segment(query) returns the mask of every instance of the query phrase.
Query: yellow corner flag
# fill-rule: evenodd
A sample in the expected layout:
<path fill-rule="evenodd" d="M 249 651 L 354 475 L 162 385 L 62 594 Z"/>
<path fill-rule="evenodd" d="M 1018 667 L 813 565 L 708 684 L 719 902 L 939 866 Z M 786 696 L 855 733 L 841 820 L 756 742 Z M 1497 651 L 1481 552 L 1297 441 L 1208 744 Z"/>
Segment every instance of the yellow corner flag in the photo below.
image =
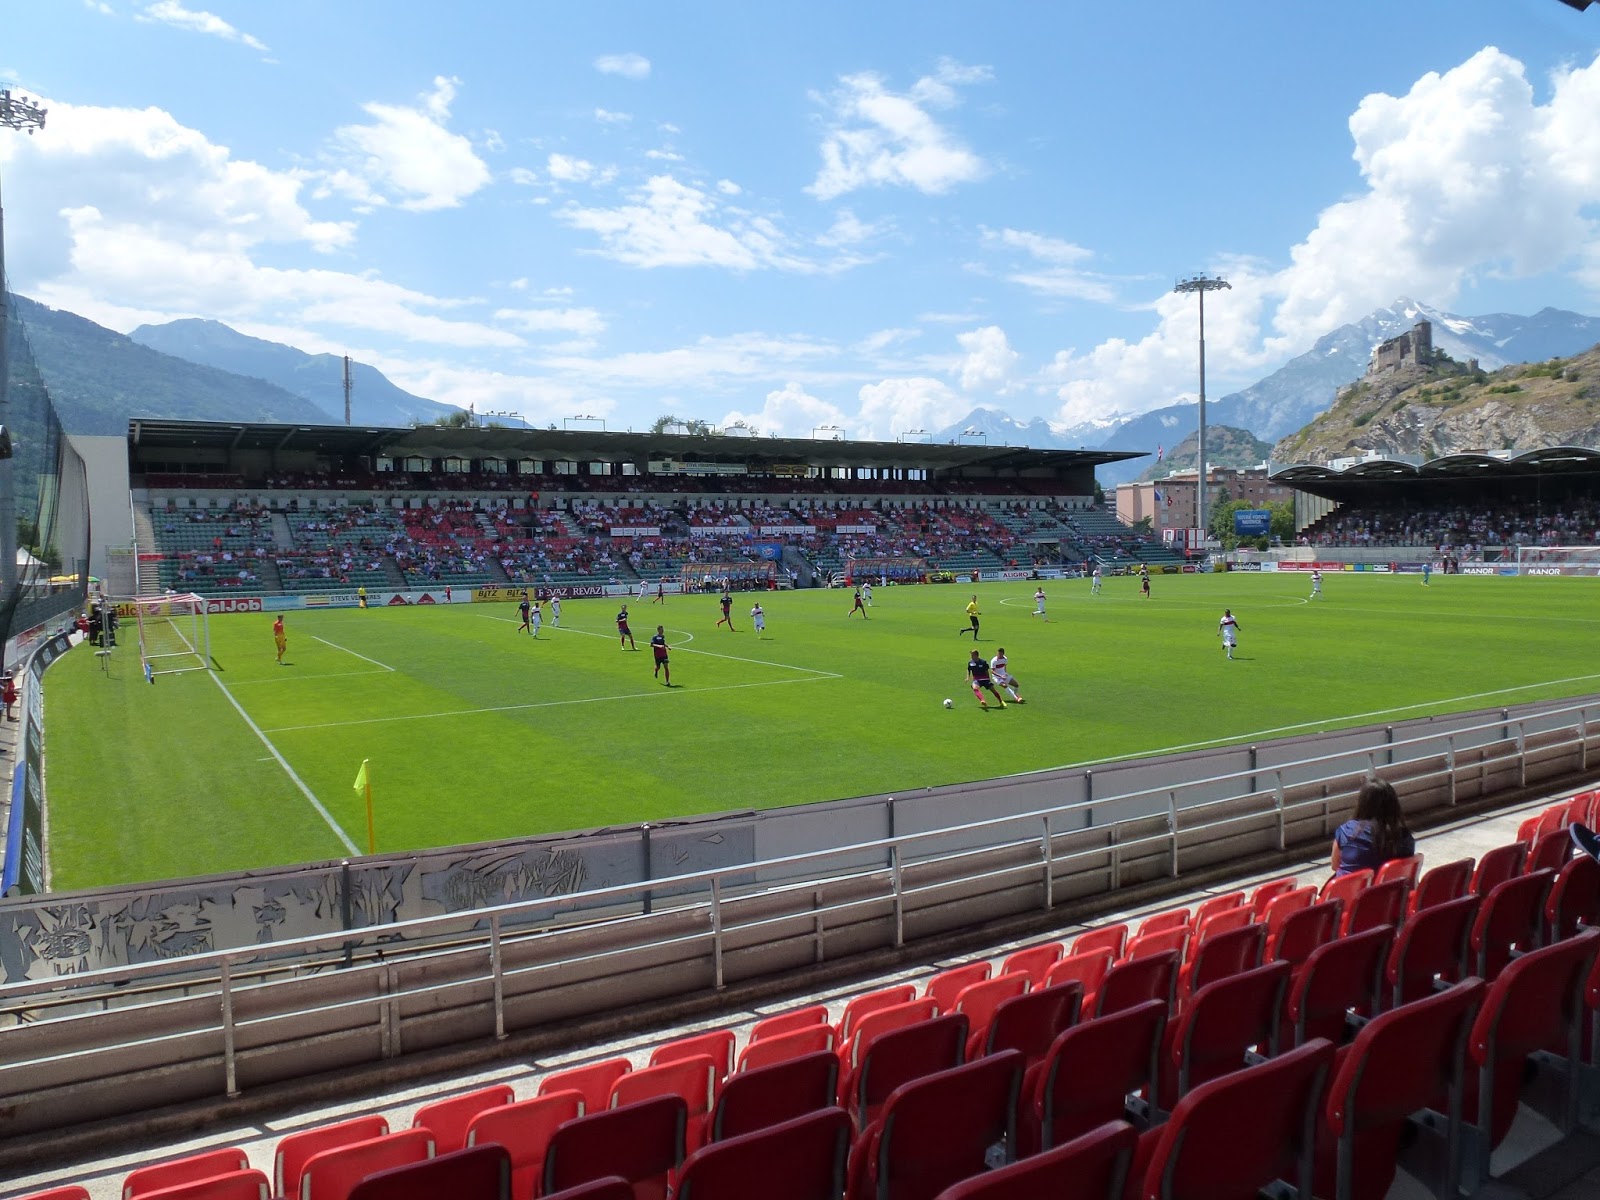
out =
<path fill-rule="evenodd" d="M 368 832 L 368 854 L 376 854 L 374 816 L 371 784 L 369 772 L 369 760 L 363 760 L 353 785 L 355 790 L 363 795 L 365 800 Z"/>

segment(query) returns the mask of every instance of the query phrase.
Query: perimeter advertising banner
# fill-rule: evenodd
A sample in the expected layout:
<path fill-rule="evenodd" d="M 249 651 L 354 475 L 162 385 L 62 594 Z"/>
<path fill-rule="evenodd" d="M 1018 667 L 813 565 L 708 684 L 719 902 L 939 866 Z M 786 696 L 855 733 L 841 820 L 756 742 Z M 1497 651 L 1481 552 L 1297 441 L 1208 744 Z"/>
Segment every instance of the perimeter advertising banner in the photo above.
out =
<path fill-rule="evenodd" d="M 1234 517 L 1235 535 L 1246 536 L 1252 537 L 1270 535 L 1271 514 L 1269 510 L 1253 509 L 1235 510 Z"/>

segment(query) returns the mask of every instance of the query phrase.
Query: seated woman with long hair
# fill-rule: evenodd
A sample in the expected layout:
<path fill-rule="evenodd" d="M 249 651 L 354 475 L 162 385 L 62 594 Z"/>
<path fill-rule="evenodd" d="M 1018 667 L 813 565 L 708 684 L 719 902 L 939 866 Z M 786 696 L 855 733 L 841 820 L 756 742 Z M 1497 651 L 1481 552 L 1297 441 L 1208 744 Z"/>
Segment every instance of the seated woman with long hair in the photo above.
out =
<path fill-rule="evenodd" d="M 1409 857 L 1415 853 L 1414 838 L 1405 823 L 1396 793 L 1389 783 L 1380 779 L 1369 779 L 1363 784 L 1358 796 L 1355 816 L 1340 826 L 1336 832 L 1332 848 L 1332 863 L 1335 875 L 1343 875 L 1365 869 L 1375 870 L 1390 860 Z"/>

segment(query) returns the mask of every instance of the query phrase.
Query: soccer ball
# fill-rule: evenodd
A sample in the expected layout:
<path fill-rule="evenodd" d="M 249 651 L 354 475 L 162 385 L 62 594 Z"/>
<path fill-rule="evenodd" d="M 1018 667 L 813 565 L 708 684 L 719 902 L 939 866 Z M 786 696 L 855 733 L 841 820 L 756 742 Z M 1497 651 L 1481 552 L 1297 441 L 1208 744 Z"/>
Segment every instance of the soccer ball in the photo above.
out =
<path fill-rule="evenodd" d="M 951 709 L 953 706 L 953 701 L 947 697 L 943 702 L 943 707 L 946 709 Z"/>

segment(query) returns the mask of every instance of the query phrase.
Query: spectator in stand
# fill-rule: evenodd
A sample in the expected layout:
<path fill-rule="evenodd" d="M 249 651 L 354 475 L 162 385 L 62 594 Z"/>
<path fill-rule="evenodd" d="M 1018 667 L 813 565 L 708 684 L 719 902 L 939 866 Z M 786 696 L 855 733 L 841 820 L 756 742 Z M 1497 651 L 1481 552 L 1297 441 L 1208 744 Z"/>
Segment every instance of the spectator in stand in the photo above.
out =
<path fill-rule="evenodd" d="M 1409 857 L 1415 853 L 1414 837 L 1406 826 L 1396 793 L 1388 782 L 1380 779 L 1367 779 L 1358 795 L 1355 816 L 1340 826 L 1336 832 L 1332 848 L 1332 867 L 1336 877 L 1365 869 L 1376 869 L 1390 860 Z"/>

